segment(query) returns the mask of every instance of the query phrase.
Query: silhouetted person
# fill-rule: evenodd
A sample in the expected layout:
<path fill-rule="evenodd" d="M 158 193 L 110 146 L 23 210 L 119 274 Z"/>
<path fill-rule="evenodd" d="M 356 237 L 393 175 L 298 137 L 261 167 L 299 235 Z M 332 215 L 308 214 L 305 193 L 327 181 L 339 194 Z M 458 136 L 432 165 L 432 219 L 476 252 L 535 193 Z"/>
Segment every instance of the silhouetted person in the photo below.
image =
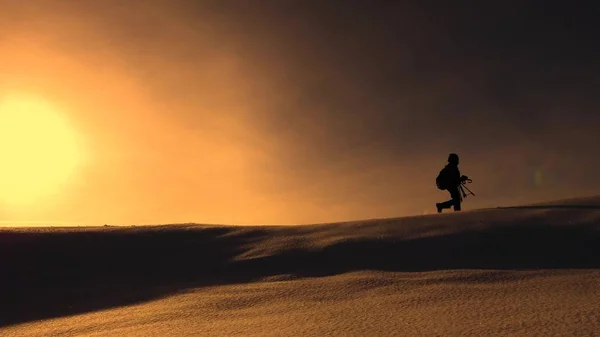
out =
<path fill-rule="evenodd" d="M 462 199 L 459 188 L 460 184 L 468 179 L 468 177 L 460 174 L 458 167 L 459 162 L 459 158 L 457 154 L 451 153 L 448 158 L 448 163 L 440 173 L 436 181 L 439 189 L 446 190 L 450 193 L 451 200 L 441 203 L 436 203 L 436 207 L 439 214 L 444 209 L 454 207 L 454 211 L 460 211 Z"/>

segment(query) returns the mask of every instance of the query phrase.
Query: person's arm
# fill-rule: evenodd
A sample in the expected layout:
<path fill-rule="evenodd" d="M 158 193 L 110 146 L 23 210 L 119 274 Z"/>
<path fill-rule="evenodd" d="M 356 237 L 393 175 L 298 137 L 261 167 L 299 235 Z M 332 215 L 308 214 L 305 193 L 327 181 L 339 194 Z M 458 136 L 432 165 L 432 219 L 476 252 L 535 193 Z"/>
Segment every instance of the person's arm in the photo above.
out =
<path fill-rule="evenodd" d="M 461 182 L 461 175 L 459 170 L 457 167 L 452 169 L 451 182 L 452 186 L 458 186 Z"/>

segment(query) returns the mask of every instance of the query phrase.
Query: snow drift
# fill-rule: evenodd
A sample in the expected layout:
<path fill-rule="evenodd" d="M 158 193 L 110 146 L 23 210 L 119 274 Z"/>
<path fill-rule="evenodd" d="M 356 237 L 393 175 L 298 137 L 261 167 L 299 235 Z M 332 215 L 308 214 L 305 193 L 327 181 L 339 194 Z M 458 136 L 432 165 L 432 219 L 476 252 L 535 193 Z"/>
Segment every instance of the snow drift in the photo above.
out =
<path fill-rule="evenodd" d="M 331 302 L 322 312 L 339 313 L 328 318 L 321 315 L 317 330 L 293 330 L 288 333 L 305 335 L 329 333 L 351 335 L 402 333 L 422 335 L 499 333 L 501 328 L 510 333 L 530 333 L 549 326 L 541 320 L 532 321 L 532 311 L 544 309 L 553 318 L 553 308 L 531 305 L 531 313 L 521 307 L 520 331 L 508 316 L 519 313 L 509 306 L 502 308 L 480 307 L 459 295 L 415 313 L 413 300 L 419 291 L 404 293 L 416 284 L 438 284 L 438 295 L 451 290 L 454 284 L 494 285 L 487 296 L 500 299 L 516 295 L 499 285 L 529 281 L 533 290 L 540 285 L 571 283 L 578 296 L 567 294 L 557 302 L 569 308 L 566 316 L 579 324 L 560 321 L 567 334 L 576 326 L 588 332 L 600 327 L 600 316 L 594 313 L 594 303 L 600 303 L 600 287 L 593 287 L 600 279 L 600 198 L 588 198 L 546 204 L 471 211 L 438 215 L 297 226 L 248 226 L 176 225 L 129 227 L 73 228 L 9 228 L 0 230 L 0 330 L 8 334 L 51 334 L 83 324 L 80 318 L 120 309 L 121 317 L 131 316 L 128 330 L 106 330 L 101 323 L 85 327 L 87 332 L 149 335 L 154 333 L 132 328 L 135 314 L 127 308 L 150 306 L 197 292 L 205 295 L 196 304 L 204 303 L 207 292 L 214 295 L 231 288 L 238 290 L 229 293 L 231 303 L 243 303 L 248 289 L 270 284 L 289 289 L 280 299 L 289 312 L 280 317 L 271 312 L 267 323 L 248 326 L 249 322 L 220 318 L 227 322 L 221 329 L 200 327 L 195 320 L 179 321 L 196 311 L 179 307 L 177 327 L 217 335 L 234 333 L 236 328 L 248 334 L 279 335 L 276 328 L 289 329 L 300 322 L 283 319 L 303 312 L 294 305 L 314 296 L 328 297 Z M 399 326 L 386 319 L 369 328 L 356 326 L 362 316 L 376 315 L 377 309 L 366 314 L 360 307 L 385 308 L 393 317 L 427 317 L 441 324 L 449 314 L 442 321 L 439 311 L 450 304 L 468 303 L 475 316 L 489 314 L 492 319 L 475 330 L 467 316 L 456 316 L 440 327 L 426 320 Z M 538 288 L 539 296 L 560 293 L 566 290 L 559 288 Z M 382 285 L 388 285 L 385 294 L 364 292 Z M 170 321 L 164 318 L 163 324 L 151 328 L 155 334 Z M 99 321 L 115 319 L 114 314 L 95 317 Z M 210 315 L 227 315 L 227 311 L 214 309 Z M 335 303 L 348 301 L 352 298 L 351 307 Z M 510 326 L 494 325 L 499 320 Z M 263 308 L 275 308 L 278 302 Z M 385 301 L 399 299 L 392 305 Z"/>

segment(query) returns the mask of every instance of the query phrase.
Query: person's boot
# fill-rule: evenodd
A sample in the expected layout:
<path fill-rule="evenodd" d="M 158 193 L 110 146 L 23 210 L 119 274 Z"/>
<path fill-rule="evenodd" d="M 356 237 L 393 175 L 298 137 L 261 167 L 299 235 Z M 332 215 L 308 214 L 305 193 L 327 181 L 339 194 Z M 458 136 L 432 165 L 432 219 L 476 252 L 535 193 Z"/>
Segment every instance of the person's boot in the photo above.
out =
<path fill-rule="evenodd" d="M 440 213 L 442 213 L 442 210 L 443 208 L 441 203 L 436 203 L 437 212 Z"/>

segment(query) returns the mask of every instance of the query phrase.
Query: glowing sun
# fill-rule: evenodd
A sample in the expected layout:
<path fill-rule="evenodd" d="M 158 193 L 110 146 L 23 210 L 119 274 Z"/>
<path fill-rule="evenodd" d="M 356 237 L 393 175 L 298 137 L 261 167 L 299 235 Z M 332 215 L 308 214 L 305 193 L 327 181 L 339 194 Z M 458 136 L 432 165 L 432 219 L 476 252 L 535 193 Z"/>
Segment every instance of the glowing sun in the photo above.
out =
<path fill-rule="evenodd" d="M 17 205 L 28 204 L 37 201 L 40 197 L 47 196 L 60 192 L 61 186 L 69 177 L 80 161 L 80 153 L 76 135 L 63 116 L 49 103 L 36 97 L 16 96 L 0 97 L 0 202 Z"/>

